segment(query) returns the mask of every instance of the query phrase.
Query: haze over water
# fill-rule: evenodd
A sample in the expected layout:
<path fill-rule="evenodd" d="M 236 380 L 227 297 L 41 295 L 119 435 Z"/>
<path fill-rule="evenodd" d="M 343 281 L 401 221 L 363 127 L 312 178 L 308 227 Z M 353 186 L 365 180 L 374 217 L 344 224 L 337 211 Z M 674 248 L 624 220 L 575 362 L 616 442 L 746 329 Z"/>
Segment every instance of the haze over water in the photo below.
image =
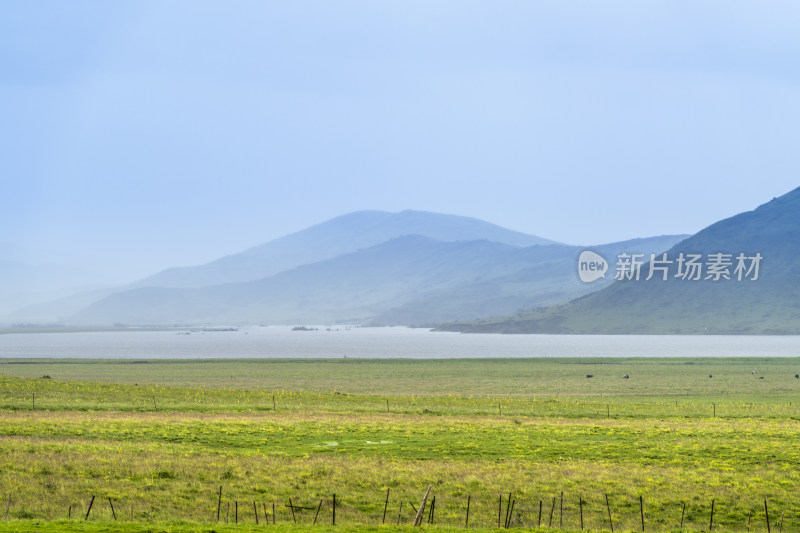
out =
<path fill-rule="evenodd" d="M 728 356 L 789 357 L 800 355 L 800 336 L 768 336 L 556 335 L 510 335 L 433 332 L 426 329 L 392 328 L 366 328 L 339 326 L 320 326 L 314 331 L 292 331 L 291 326 L 243 327 L 236 331 L 201 331 L 197 330 L 18 333 L 0 335 L 0 358 L 239 358 L 462 358 L 543 357 L 724 357 Z"/>

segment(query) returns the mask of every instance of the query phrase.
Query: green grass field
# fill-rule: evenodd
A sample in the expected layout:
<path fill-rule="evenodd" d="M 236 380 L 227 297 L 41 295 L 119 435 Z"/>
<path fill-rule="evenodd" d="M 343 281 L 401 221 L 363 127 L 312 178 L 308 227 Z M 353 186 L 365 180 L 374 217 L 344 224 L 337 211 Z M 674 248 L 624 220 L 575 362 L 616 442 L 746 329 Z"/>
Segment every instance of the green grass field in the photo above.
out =
<path fill-rule="evenodd" d="M 800 359 L 762 359 L 303 360 L 142 361 L 0 360 L 0 517 L 1 531 L 263 531 L 265 518 L 277 528 L 289 531 L 310 528 L 317 510 L 317 529 L 332 524 L 332 495 L 336 494 L 336 531 L 399 531 L 413 522 L 414 510 L 429 484 L 436 499 L 432 529 L 463 527 L 470 502 L 469 529 L 497 528 L 499 496 L 503 496 L 500 519 L 513 527 L 579 530 L 582 510 L 585 529 L 609 529 L 607 498 L 615 531 L 641 529 L 640 496 L 647 531 L 678 530 L 683 516 L 684 529 L 708 531 L 714 501 L 714 530 L 746 530 L 766 529 L 764 501 L 768 501 L 772 531 L 800 531 L 800 381 Z M 96 497 L 88 521 L 83 520 L 92 495 Z M 506 507 L 509 492 L 514 503 L 511 514 Z M 387 488 L 390 496 L 383 527 Z M 254 501 L 260 520 L 255 526 Z"/>

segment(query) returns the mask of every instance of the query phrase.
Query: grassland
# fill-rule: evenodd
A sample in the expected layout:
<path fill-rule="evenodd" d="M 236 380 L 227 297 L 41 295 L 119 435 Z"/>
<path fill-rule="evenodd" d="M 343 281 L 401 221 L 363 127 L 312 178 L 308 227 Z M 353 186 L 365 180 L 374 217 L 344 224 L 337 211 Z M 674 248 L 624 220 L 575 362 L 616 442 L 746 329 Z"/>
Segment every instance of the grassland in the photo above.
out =
<path fill-rule="evenodd" d="M 800 531 L 800 384 L 798 359 L 518 359 L 514 360 L 376 360 L 74 361 L 0 361 L 0 516 L 10 494 L 9 522 L 0 522 L 0 531 L 245 531 L 263 529 L 275 503 L 275 527 L 289 531 L 311 527 L 315 511 L 297 511 L 293 520 L 288 503 L 320 510 L 318 523 L 331 524 L 333 493 L 337 499 L 337 531 L 378 526 L 382 522 L 386 492 L 390 490 L 386 524 L 409 524 L 427 484 L 436 498 L 435 527 L 463 527 L 469 497 L 471 529 L 497 527 L 499 495 L 515 500 L 510 526 L 580 529 L 580 500 L 586 529 L 608 529 L 607 494 L 616 531 L 641 528 L 639 502 L 642 497 L 647 531 L 678 530 L 685 503 L 684 529 L 708 530 L 713 499 L 715 530 L 747 530 L 748 515 L 754 528 L 765 529 L 764 499 L 768 500 L 773 529 Z M 83 520 L 91 495 L 96 499 L 88 522 Z M 222 490 L 221 523 L 216 523 L 220 486 Z M 253 501 L 259 512 L 260 525 L 254 524 Z M 238 501 L 240 525 L 232 524 Z M 110 499 L 120 522 L 113 522 Z"/>

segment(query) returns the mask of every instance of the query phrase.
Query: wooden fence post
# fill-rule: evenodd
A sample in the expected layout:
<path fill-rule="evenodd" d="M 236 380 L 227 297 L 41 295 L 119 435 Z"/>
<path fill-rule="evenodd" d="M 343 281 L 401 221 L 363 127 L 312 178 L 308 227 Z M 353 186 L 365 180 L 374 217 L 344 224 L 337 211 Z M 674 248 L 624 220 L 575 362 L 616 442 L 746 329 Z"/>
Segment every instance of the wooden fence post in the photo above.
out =
<path fill-rule="evenodd" d="M 714 509 L 715 501 L 716 500 L 712 499 L 711 510 L 711 516 L 710 520 L 709 531 L 711 531 L 713 527 L 713 523 Z"/>
<path fill-rule="evenodd" d="M 516 500 L 512 500 L 510 508 L 510 511 L 508 520 L 506 524 L 506 528 L 509 528 L 512 520 L 513 518 L 513 512 L 515 505 Z"/>
<path fill-rule="evenodd" d="M 313 522 L 313 524 L 316 524 L 317 518 L 319 513 L 321 509 L 321 506 L 323 502 L 323 500 L 321 499 L 318 506 Z M 384 516 L 385 518 L 385 514 L 384 512 Z"/>
<path fill-rule="evenodd" d="M 609 499 L 607 494 L 605 495 L 607 506 L 607 508 L 609 521 L 611 532 L 613 533 L 614 529 L 613 528 L 613 523 L 611 515 Z"/>
<path fill-rule="evenodd" d="M 500 528 L 502 511 L 502 493 L 499 497 L 498 510 L 497 527 Z"/>
<path fill-rule="evenodd" d="M 428 485 L 427 489 L 416 515 L 413 525 L 417 526 L 421 525 L 422 519 L 423 514 L 432 485 Z"/>
<path fill-rule="evenodd" d="M 510 491 L 508 497 L 508 498 L 506 506 L 506 514 L 504 524 L 504 528 L 508 528 L 509 519 L 510 519 L 511 497 L 512 495 Z"/>
<path fill-rule="evenodd" d="M 220 518 L 221 504 L 222 490 L 222 486 L 220 486 L 219 489 L 218 503 L 217 516 L 217 522 L 219 522 Z"/>
<path fill-rule="evenodd" d="M 645 530 L 645 526 L 643 510 L 643 498 L 640 494 L 640 506 L 641 524 L 642 532 L 646 531 Z"/>
<path fill-rule="evenodd" d="M 87 512 L 85 516 L 85 520 L 88 520 L 89 515 L 92 508 L 95 497 L 96 496 L 92 495 L 90 503 L 88 507 Z"/>
<path fill-rule="evenodd" d="M 382 524 L 385 524 L 386 515 L 388 506 L 388 502 L 390 490 L 391 489 L 387 487 L 384 510 L 383 515 Z M 388 411 L 388 398 L 387 400 L 387 413 Z"/>

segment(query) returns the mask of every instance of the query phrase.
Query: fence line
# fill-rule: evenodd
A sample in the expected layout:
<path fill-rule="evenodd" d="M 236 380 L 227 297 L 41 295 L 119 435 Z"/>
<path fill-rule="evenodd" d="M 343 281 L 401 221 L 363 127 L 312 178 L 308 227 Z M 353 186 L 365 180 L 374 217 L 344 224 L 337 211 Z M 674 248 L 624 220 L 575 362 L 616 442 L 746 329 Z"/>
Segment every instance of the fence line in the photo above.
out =
<path fill-rule="evenodd" d="M 249 523 L 266 526 L 279 523 L 293 523 L 307 525 L 384 525 L 389 508 L 397 505 L 397 525 L 420 525 L 424 522 L 466 529 L 477 527 L 533 528 L 542 526 L 543 498 L 516 498 L 513 492 L 501 493 L 493 505 L 488 497 L 478 498 L 471 494 L 456 496 L 437 494 L 430 484 L 424 494 L 386 490 L 376 495 L 376 512 L 363 511 L 364 501 L 351 502 L 345 497 L 333 493 L 328 497 L 302 495 L 282 501 L 226 499 L 222 485 L 212 491 L 213 497 L 209 503 L 210 514 L 195 520 L 202 523 L 218 522 Z M 603 494 L 593 500 L 587 500 L 584 494 L 571 494 L 563 492 L 545 497 L 551 503 L 546 526 L 552 529 L 585 530 L 638 530 L 652 532 L 688 529 L 701 530 L 751 531 L 751 522 L 763 519 L 767 533 L 771 533 L 773 524 L 779 533 L 792 530 L 791 517 L 797 518 L 797 512 L 791 509 L 773 511 L 773 516 L 781 515 L 772 524 L 768 499 L 763 499 L 763 511 L 751 507 L 737 519 L 725 510 L 725 504 L 712 497 L 706 504 L 683 500 L 673 502 L 668 506 L 649 506 L 643 495 L 633 500 Z M 73 514 L 73 502 L 65 510 L 66 519 L 87 521 L 118 520 L 112 497 L 106 496 L 110 512 L 96 504 L 96 495 L 85 496 L 86 512 Z M 9 520 L 13 508 L 23 509 L 14 519 L 42 519 L 26 510 L 10 493 L 6 499 L 5 521 Z M 252 504 L 253 514 L 238 512 L 240 500 L 245 511 Z M 132 501 L 130 522 L 137 522 Z M 558 520 L 554 517 L 557 498 L 559 509 Z M 125 499 L 116 498 L 118 505 L 125 505 Z M 263 521 L 259 517 L 259 505 L 263 513 Z M 147 523 L 147 516 L 137 521 Z"/>

